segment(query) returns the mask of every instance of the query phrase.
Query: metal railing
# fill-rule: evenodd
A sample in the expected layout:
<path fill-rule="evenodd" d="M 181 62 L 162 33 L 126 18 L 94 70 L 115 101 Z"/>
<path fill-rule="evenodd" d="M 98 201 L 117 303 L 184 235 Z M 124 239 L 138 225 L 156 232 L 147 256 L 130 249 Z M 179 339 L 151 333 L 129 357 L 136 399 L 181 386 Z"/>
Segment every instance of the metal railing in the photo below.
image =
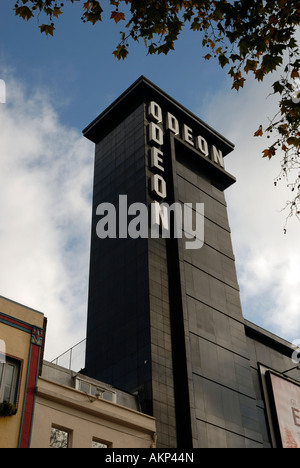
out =
<path fill-rule="evenodd" d="M 78 372 L 84 368 L 85 366 L 86 339 L 84 339 L 62 354 L 50 362 L 52 363 L 76 372 Z"/>

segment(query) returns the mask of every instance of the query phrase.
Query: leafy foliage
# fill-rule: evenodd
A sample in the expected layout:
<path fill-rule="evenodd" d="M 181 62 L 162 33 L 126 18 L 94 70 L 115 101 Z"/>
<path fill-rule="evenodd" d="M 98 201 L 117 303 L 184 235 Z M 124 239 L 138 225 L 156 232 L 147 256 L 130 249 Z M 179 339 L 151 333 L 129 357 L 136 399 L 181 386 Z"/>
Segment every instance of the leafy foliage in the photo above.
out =
<path fill-rule="evenodd" d="M 279 72 L 279 76 L 273 85 L 273 94 L 278 95 L 279 101 L 279 113 L 263 128 L 262 126 L 253 134 L 258 137 L 266 134 L 273 137 L 273 143 L 263 151 L 263 157 L 273 158 L 279 150 L 284 153 L 281 176 L 285 176 L 293 169 L 300 169 L 300 133 L 299 128 L 300 106 L 300 96 L 296 94 L 300 89 L 300 58 L 299 49 L 295 36 L 300 23 L 300 0 L 148 0 L 110 0 L 112 21 L 123 24 L 125 31 L 121 32 L 120 42 L 113 53 L 117 59 L 125 59 L 128 54 L 130 41 L 143 41 L 149 54 L 167 54 L 175 48 L 175 43 L 186 24 L 201 37 L 203 48 L 209 49 L 204 56 L 205 60 L 216 59 L 221 67 L 226 68 L 232 80 L 232 88 L 238 90 L 243 87 L 248 74 L 252 74 L 257 81 L 262 81 L 270 73 Z M 55 29 L 53 21 L 62 14 L 64 5 L 56 0 L 17 0 L 14 14 L 29 21 L 37 12 L 49 18 L 51 24 L 43 24 L 39 26 L 42 33 L 53 35 Z M 83 10 L 82 21 L 94 24 L 102 21 L 102 7 L 99 0 L 82 0 Z M 292 212 L 300 217 L 300 175 L 297 175 L 296 180 L 290 187 L 296 195 L 291 205 Z M 68 0 L 72 3 L 80 0 Z"/>
<path fill-rule="evenodd" d="M 17 412 L 17 410 L 14 404 L 5 401 L 1 403 L 0 404 L 0 416 L 3 417 L 12 416 L 16 414 Z"/>

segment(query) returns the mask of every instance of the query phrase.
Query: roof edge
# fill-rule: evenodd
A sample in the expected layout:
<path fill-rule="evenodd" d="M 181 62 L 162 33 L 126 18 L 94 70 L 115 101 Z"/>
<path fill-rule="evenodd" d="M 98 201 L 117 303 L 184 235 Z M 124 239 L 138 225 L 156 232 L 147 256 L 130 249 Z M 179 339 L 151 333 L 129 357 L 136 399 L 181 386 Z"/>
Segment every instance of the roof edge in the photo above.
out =
<path fill-rule="evenodd" d="M 83 135 L 95 143 L 97 142 L 96 134 L 101 122 L 112 112 L 123 105 L 130 96 L 130 95 L 134 96 L 147 90 L 152 90 L 164 100 L 169 101 L 179 112 L 184 113 L 197 124 L 199 124 L 208 132 L 223 143 L 228 149 L 227 154 L 233 150 L 235 146 L 234 144 L 189 110 L 175 99 L 156 85 L 143 75 L 142 75 L 129 87 L 87 126 L 83 131 Z"/>

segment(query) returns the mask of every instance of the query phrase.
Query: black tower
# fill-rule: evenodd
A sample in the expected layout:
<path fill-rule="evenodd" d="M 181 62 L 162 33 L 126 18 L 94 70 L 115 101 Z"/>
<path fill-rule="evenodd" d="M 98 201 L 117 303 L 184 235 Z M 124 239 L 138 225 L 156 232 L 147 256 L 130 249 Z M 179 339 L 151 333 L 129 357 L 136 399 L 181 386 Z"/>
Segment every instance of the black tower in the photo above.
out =
<path fill-rule="evenodd" d="M 236 425 L 247 439 L 247 430 L 251 431 L 249 418 L 239 416 L 252 408 L 253 392 L 250 367 L 226 206 L 224 190 L 236 181 L 224 168 L 223 158 L 233 150 L 233 145 L 227 140 L 142 76 L 84 130 L 84 136 L 96 143 L 91 248 L 86 360 L 86 374 L 129 391 L 139 393 L 143 411 L 157 417 L 158 447 L 198 448 L 200 439 L 218 437 L 216 427 L 225 426 L 222 430 L 231 432 Z M 127 236 L 123 221 L 119 222 L 119 211 L 124 210 L 125 198 L 119 195 L 127 195 L 127 207 L 136 202 L 149 206 L 154 202 L 193 204 L 194 216 L 196 203 L 204 203 L 204 243 L 201 248 L 187 247 L 187 237 L 156 238 L 151 235 L 149 226 L 148 238 L 131 238 Z M 104 203 L 112 203 L 116 208 L 116 238 L 100 239 L 96 229 L 99 220 L 104 218 L 97 208 Z M 223 404 L 231 424 L 223 423 L 217 417 L 219 404 Z M 237 413 L 242 422 L 237 423 Z"/>

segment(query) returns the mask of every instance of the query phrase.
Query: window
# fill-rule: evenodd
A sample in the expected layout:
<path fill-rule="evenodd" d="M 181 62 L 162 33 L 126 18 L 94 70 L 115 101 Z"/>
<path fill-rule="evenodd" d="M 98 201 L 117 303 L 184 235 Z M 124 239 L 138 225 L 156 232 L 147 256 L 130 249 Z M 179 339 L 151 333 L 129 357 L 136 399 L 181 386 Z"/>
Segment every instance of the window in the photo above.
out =
<path fill-rule="evenodd" d="M 7 359 L 5 363 L 0 363 L 0 402 L 16 403 L 17 390 L 18 386 L 19 371 L 20 367 L 19 362 Z"/>
<path fill-rule="evenodd" d="M 50 440 L 50 448 L 70 448 L 70 431 L 69 431 L 65 429 L 61 429 L 56 427 L 52 427 L 51 429 Z"/>
<path fill-rule="evenodd" d="M 99 440 L 95 439 L 93 439 L 92 442 L 92 448 L 106 448 L 106 449 L 110 447 L 107 442 L 103 442 Z"/>

